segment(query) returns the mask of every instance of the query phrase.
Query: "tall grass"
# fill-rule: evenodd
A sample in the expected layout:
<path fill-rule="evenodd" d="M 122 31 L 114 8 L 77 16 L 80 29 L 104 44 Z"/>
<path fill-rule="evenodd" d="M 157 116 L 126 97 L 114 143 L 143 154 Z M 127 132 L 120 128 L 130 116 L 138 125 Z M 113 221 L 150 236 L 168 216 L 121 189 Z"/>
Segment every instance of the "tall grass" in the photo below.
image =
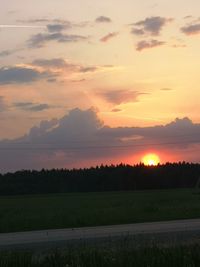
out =
<path fill-rule="evenodd" d="M 65 250 L 57 250 L 43 254 L 36 254 L 28 252 L 2 253 L 0 255 L 0 266 L 3 267 L 71 267 L 170 267 L 200 267 L 200 244 L 195 244 L 187 246 L 161 247 L 141 247 L 135 248 L 124 244 L 121 246 L 112 248 L 104 247 L 93 247 L 69 248 Z"/>

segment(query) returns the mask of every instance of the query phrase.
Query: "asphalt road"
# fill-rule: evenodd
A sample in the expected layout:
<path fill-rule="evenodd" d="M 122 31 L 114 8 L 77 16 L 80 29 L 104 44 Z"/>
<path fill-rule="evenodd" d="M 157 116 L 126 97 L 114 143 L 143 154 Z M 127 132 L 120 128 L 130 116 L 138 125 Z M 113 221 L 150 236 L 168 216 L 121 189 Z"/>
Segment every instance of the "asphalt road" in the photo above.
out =
<path fill-rule="evenodd" d="M 0 234 L 0 248 L 15 247 L 20 247 L 22 246 L 27 247 L 36 245 L 47 246 L 54 243 L 58 245 L 60 243 L 65 242 L 85 240 L 97 240 L 103 238 L 110 238 L 132 236 L 144 235 L 153 234 L 161 234 L 184 233 L 191 234 L 195 232 L 200 238 L 200 219 L 193 219 L 191 220 L 168 221 L 162 222 L 140 223 L 135 224 L 121 225 L 90 227 L 66 229 L 46 230 L 38 231 L 24 232 L 10 233 Z"/>

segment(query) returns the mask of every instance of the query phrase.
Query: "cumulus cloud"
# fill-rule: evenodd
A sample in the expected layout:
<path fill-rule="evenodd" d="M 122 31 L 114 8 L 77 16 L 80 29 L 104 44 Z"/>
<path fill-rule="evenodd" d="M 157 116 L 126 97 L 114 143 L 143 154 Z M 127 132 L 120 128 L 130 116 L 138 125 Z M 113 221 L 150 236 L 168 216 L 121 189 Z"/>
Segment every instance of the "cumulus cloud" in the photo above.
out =
<path fill-rule="evenodd" d="M 53 119 L 49 121 L 42 121 L 39 126 L 36 126 L 30 129 L 29 133 L 17 139 L 0 141 L 0 167 L 1 171 L 8 171 L 20 169 L 34 169 L 63 167 L 67 168 L 89 166 L 92 164 L 98 164 L 112 162 L 114 163 L 125 157 L 132 157 L 134 154 L 143 153 L 149 149 L 159 149 L 159 151 L 171 150 L 171 155 L 175 151 L 179 150 L 183 160 L 187 160 L 187 149 L 200 144 L 200 124 L 194 124 L 189 118 L 178 119 L 168 124 L 149 127 L 117 127 L 113 128 L 105 125 L 99 118 L 96 110 L 92 109 L 85 110 L 73 109 L 66 115 L 59 119 Z M 199 160 L 198 154 L 192 156 Z"/>
<path fill-rule="evenodd" d="M 106 101 L 115 105 L 118 105 L 131 102 L 136 102 L 138 101 L 138 97 L 144 94 L 146 94 L 137 91 L 131 90 L 117 89 L 115 90 L 103 90 L 99 92 L 98 93 L 99 96 L 106 100 Z"/>
<path fill-rule="evenodd" d="M 184 34 L 189 35 L 195 35 L 200 34 L 200 23 L 196 23 L 198 24 L 193 24 L 187 25 L 181 28 L 181 30 Z"/>
<path fill-rule="evenodd" d="M 37 112 L 42 111 L 48 109 L 52 108 L 51 107 L 50 105 L 44 103 L 38 104 L 30 102 L 17 102 L 12 105 L 15 107 L 26 111 L 30 111 Z"/>
<path fill-rule="evenodd" d="M 84 41 L 88 40 L 88 37 L 80 35 L 66 34 L 64 34 L 60 32 L 57 32 L 53 33 L 40 33 L 32 36 L 28 41 L 28 47 L 33 48 L 39 48 L 44 47 L 46 43 L 53 41 L 60 43 L 75 43 L 80 41 Z"/>
<path fill-rule="evenodd" d="M 160 16 L 156 16 L 154 17 L 148 17 L 145 19 L 130 25 L 134 26 L 134 27 L 131 32 L 136 35 L 141 35 L 148 34 L 152 36 L 158 36 L 165 25 L 173 20 L 174 19 L 161 17 Z"/>
<path fill-rule="evenodd" d="M 111 23 L 112 22 L 111 18 L 110 18 L 106 16 L 100 16 L 96 18 L 96 22 L 99 23 Z"/>
<path fill-rule="evenodd" d="M 166 42 L 155 40 L 154 39 L 149 41 L 143 40 L 137 43 L 136 48 L 137 51 L 141 51 L 145 49 L 148 49 L 157 47 L 161 46 L 165 44 L 165 43 Z"/>
<path fill-rule="evenodd" d="M 100 41 L 106 43 L 104 42 L 108 42 L 111 38 L 112 39 L 118 35 L 120 33 L 116 32 L 111 32 L 113 33 L 110 33 L 104 36 L 100 39 Z"/>

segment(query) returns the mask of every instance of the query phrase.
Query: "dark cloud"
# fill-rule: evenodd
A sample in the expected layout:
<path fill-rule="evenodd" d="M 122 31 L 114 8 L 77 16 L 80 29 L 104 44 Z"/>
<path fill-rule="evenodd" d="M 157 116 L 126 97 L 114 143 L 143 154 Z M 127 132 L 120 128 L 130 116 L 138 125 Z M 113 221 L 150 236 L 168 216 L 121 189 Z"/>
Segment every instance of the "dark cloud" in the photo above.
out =
<path fill-rule="evenodd" d="M 84 41 L 88 40 L 88 37 L 80 35 L 66 34 L 64 34 L 60 32 L 57 32 L 53 33 L 40 33 L 32 36 L 28 41 L 28 47 L 33 48 L 39 48 L 43 47 L 49 42 L 54 41 L 60 43 L 73 43 L 77 42 Z"/>
<path fill-rule="evenodd" d="M 111 18 L 104 16 L 100 16 L 96 18 L 96 22 L 99 23 L 111 23 L 112 22 Z"/>
<path fill-rule="evenodd" d="M 115 37 L 120 33 L 117 32 L 114 32 L 110 33 L 106 35 L 99 40 L 102 42 L 107 42 L 111 39 Z"/>
<path fill-rule="evenodd" d="M 124 158 L 130 158 L 141 153 L 143 154 L 152 149 L 162 152 L 171 150 L 171 155 L 179 152 L 178 159 L 187 161 L 188 157 L 188 149 L 193 148 L 200 143 L 200 124 L 194 124 L 189 118 L 177 119 L 169 124 L 149 127 L 117 127 L 113 128 L 104 125 L 97 115 L 97 112 L 93 109 L 85 110 L 73 109 L 65 116 L 60 119 L 53 119 L 49 121 L 42 121 L 38 127 L 34 127 L 30 129 L 29 133 L 20 138 L 12 140 L 5 140 L 0 142 L 0 167 L 1 171 L 8 171 L 20 169 L 60 168 L 63 167 L 68 168 L 90 166 L 95 164 L 120 162 Z M 193 160 L 199 160 L 199 153 L 192 152 Z"/>
<path fill-rule="evenodd" d="M 50 33 L 58 32 L 61 32 L 67 29 L 71 28 L 71 24 L 68 25 L 64 24 L 49 24 L 48 23 L 47 28 Z"/>
<path fill-rule="evenodd" d="M 198 24 L 193 24 L 187 25 L 181 28 L 181 30 L 184 34 L 189 35 L 193 35 L 200 34 L 200 23 L 196 23 Z"/>
<path fill-rule="evenodd" d="M 113 90 L 101 91 L 97 93 L 100 96 L 106 100 L 106 101 L 115 105 L 118 105 L 131 102 L 137 102 L 139 96 L 145 94 L 137 91 L 132 90 L 116 89 L 118 90 Z"/>
<path fill-rule="evenodd" d="M 149 34 L 152 36 L 158 36 L 160 33 L 162 29 L 167 23 L 172 21 L 172 19 L 170 18 L 166 18 L 158 16 L 154 16 L 156 17 L 149 17 L 144 20 L 139 21 L 131 25 L 135 26 L 134 27 L 132 30 L 132 34 L 139 35 Z"/>
<path fill-rule="evenodd" d="M 156 40 L 151 40 L 149 41 L 143 40 L 139 42 L 138 42 L 136 46 L 136 50 L 139 51 L 143 51 L 141 50 L 153 48 L 161 46 L 165 44 L 165 42 Z"/>
<path fill-rule="evenodd" d="M 51 107 L 50 105 L 42 103 L 43 104 L 38 104 L 30 102 L 17 102 L 16 104 L 15 102 L 13 106 L 20 109 L 27 111 L 31 111 L 36 112 L 42 111 L 48 109 L 52 108 Z"/>
<path fill-rule="evenodd" d="M 21 84 L 25 83 L 34 82 L 48 77 L 49 75 L 50 77 L 50 73 L 44 72 L 40 72 L 37 70 L 30 67 L 21 67 L 15 66 L 13 67 L 4 67 L 0 68 L 0 85 L 12 84 L 16 83 L 17 84 Z"/>
<path fill-rule="evenodd" d="M 145 31 L 142 29 L 133 28 L 131 31 L 132 34 L 136 35 L 141 36 L 145 34 Z"/>

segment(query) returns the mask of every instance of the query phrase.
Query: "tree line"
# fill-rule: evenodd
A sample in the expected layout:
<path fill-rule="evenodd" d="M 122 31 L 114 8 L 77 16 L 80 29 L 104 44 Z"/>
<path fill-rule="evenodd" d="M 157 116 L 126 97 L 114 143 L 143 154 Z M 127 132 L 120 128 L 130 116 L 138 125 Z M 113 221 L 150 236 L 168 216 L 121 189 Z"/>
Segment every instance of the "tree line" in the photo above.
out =
<path fill-rule="evenodd" d="M 155 189 L 186 188 L 190 188 L 195 187 L 200 176 L 200 164 L 197 164 L 181 162 L 182 163 L 167 163 L 163 165 L 154 166 L 147 166 L 140 164 L 132 166 L 124 164 L 106 166 L 108 165 L 103 165 L 89 168 L 79 169 L 54 169 L 48 170 L 42 169 L 41 171 L 31 170 L 23 170 L 12 173 L 0 174 L 0 195 L 38 194 L 55 193 L 86 192 L 117 191 L 142 190 Z"/>

